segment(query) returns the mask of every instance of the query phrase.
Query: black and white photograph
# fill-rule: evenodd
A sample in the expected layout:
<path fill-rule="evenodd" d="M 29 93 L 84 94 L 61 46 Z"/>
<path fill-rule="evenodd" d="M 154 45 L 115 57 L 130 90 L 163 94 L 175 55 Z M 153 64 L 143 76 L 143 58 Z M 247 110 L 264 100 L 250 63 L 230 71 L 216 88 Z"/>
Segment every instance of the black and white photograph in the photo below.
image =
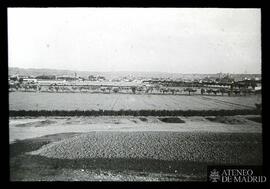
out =
<path fill-rule="evenodd" d="M 237 177 L 229 179 L 218 169 L 209 170 L 209 166 L 263 166 L 262 120 L 261 8 L 182 8 L 74 7 L 27 7 L 9 7 L 7 11 L 9 126 L 9 159 L 10 181 L 50 181 L 171 182 L 220 182 L 265 182 L 267 178 L 253 175 L 253 170 L 247 170 L 248 179 Z"/>

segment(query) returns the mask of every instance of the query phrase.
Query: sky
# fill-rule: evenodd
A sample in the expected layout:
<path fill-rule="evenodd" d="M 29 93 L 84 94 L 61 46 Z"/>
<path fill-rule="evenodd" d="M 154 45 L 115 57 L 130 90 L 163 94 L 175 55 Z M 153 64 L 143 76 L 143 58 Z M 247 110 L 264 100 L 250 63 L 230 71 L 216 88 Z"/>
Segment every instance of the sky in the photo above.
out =
<path fill-rule="evenodd" d="M 64 69 L 82 71 L 100 71 L 104 72 L 119 71 L 158 72 L 181 73 L 203 73 L 207 74 L 220 72 L 227 73 L 249 73 L 254 74 L 261 73 L 261 14 L 260 9 L 233 9 L 211 8 L 8 8 L 8 67 Z"/>

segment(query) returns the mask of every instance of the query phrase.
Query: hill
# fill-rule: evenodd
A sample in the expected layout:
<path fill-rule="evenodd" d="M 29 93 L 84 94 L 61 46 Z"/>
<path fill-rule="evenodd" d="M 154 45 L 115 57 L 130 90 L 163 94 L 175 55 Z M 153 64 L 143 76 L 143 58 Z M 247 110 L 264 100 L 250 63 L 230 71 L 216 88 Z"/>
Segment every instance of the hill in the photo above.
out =
<path fill-rule="evenodd" d="M 44 75 L 55 75 L 59 76 L 64 75 L 74 76 L 76 72 L 77 76 L 79 76 L 83 77 L 87 77 L 90 75 L 98 75 L 106 77 L 108 79 L 123 77 L 147 78 L 170 78 L 174 79 L 177 78 L 196 79 L 200 79 L 208 76 L 209 77 L 219 77 L 220 73 L 214 74 L 195 74 L 197 73 L 191 74 L 174 73 L 158 72 L 133 72 L 129 71 L 109 72 L 79 71 L 69 70 L 47 69 L 39 69 L 29 68 L 27 69 L 15 67 L 10 67 L 9 70 L 9 75 L 16 75 L 33 76 Z M 261 77 L 261 74 L 231 74 L 233 78 L 255 77 Z"/>

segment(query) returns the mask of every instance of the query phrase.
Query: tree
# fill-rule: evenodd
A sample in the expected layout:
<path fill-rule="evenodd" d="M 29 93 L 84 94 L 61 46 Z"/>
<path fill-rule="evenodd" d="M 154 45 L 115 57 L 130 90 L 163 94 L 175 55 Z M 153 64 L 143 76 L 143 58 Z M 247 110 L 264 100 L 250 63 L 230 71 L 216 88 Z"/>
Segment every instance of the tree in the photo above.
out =
<path fill-rule="evenodd" d="M 219 89 L 215 89 L 217 90 L 212 90 L 212 91 L 216 96 L 218 92 L 219 94 Z"/>
<path fill-rule="evenodd" d="M 118 87 L 114 87 L 116 88 L 113 88 L 113 92 L 115 93 L 119 92 L 119 88 Z"/>
<path fill-rule="evenodd" d="M 235 87 L 235 83 L 232 83 L 230 87 L 229 97 L 231 94 L 232 94 Z"/>
<path fill-rule="evenodd" d="M 100 90 L 104 93 L 106 89 L 106 88 L 101 87 Z"/>
<path fill-rule="evenodd" d="M 134 85 L 132 88 L 131 86 L 132 93 L 135 94 L 136 92 L 136 87 Z"/>
<path fill-rule="evenodd" d="M 240 90 L 238 89 L 236 89 L 233 91 L 235 95 L 239 95 L 238 94 L 240 95 Z"/>
<path fill-rule="evenodd" d="M 189 96 L 191 92 L 196 92 L 197 90 L 190 87 L 187 88 L 183 91 L 187 91 L 189 94 Z"/>
<path fill-rule="evenodd" d="M 201 88 L 201 94 L 202 96 L 205 92 L 205 89 L 203 88 Z"/>
<path fill-rule="evenodd" d="M 252 89 L 255 90 L 255 87 L 257 87 L 256 81 L 252 81 L 251 84 Z"/>
<path fill-rule="evenodd" d="M 220 88 L 220 91 L 222 95 L 223 96 L 226 91 L 225 88 L 221 87 L 223 88 Z"/>
<path fill-rule="evenodd" d="M 110 91 L 108 92 L 110 93 L 112 89 L 111 87 L 107 87 L 106 90 Z"/>
<path fill-rule="evenodd" d="M 22 84 L 23 82 L 23 78 L 19 78 L 19 83 Z"/>
<path fill-rule="evenodd" d="M 196 89 L 191 88 L 191 91 L 193 94 L 198 90 Z"/>
<path fill-rule="evenodd" d="M 209 96 L 211 94 L 213 90 L 211 89 L 207 89 L 206 91 L 208 94 Z"/>

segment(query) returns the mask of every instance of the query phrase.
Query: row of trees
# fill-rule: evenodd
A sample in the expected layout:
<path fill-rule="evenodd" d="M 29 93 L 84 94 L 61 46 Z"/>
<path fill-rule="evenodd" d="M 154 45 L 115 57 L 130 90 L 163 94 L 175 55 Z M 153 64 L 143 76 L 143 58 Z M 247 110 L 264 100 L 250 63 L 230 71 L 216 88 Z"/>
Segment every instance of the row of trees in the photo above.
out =
<path fill-rule="evenodd" d="M 257 115 L 261 113 L 259 108 L 255 108 L 253 109 L 228 110 L 117 110 L 119 111 L 111 110 L 88 110 L 84 111 L 80 110 L 69 111 L 63 110 L 43 110 L 37 111 L 33 110 L 29 111 L 23 110 L 10 110 L 9 113 L 9 117 L 24 116 L 78 116 L 222 116 L 245 115 L 250 115 L 252 114 Z"/>
<path fill-rule="evenodd" d="M 146 80 L 142 82 L 147 83 L 154 85 L 157 85 L 169 87 L 203 87 L 216 85 L 221 86 L 230 86 L 242 88 L 242 87 L 246 88 L 251 87 L 254 89 L 257 85 L 258 84 L 256 83 L 261 81 L 256 81 L 255 78 L 250 79 L 246 79 L 239 81 L 235 81 L 234 79 L 227 76 L 223 78 L 210 79 L 206 78 L 205 79 L 201 81 L 197 80 L 191 82 L 191 81 L 188 82 L 184 81 L 164 80 Z"/>
<path fill-rule="evenodd" d="M 246 95 L 255 93 L 255 90 L 246 87 L 238 88 L 231 86 L 231 88 L 223 88 L 225 87 L 217 88 L 196 88 L 192 87 L 180 88 L 171 88 L 159 86 L 133 86 L 129 87 L 113 86 L 61 86 L 56 84 L 52 84 L 52 85 L 45 87 L 45 91 L 52 92 L 73 92 L 77 91 L 82 92 L 88 92 L 92 91 L 106 93 L 116 93 L 123 92 L 135 94 L 139 93 L 152 94 L 150 93 L 171 94 L 173 95 L 181 93 L 182 94 L 183 92 L 190 95 L 196 93 L 199 89 L 201 95 L 207 94 L 210 95 L 216 95 L 220 94 L 222 95 L 227 94 L 228 96 L 235 95 L 242 95 L 240 94 Z M 43 88 L 42 87 L 36 84 L 21 84 L 17 83 L 9 86 L 11 90 L 12 89 L 15 90 L 22 89 L 26 91 L 31 90 L 39 91 Z"/>

